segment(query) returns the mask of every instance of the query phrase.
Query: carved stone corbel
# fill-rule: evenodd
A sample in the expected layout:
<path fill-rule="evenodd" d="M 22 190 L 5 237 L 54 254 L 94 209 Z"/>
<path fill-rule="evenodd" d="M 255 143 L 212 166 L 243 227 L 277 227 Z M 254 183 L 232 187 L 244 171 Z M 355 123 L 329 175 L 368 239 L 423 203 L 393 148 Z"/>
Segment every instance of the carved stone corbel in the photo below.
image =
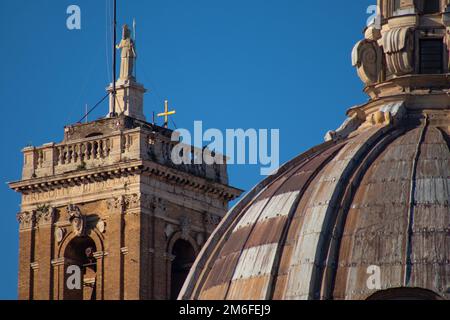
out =
<path fill-rule="evenodd" d="M 410 27 L 402 27 L 398 28 L 394 28 L 383 34 L 382 43 L 386 58 L 386 64 L 389 72 L 395 75 L 400 76 L 414 71 L 413 56 L 414 58 L 414 29 Z"/>

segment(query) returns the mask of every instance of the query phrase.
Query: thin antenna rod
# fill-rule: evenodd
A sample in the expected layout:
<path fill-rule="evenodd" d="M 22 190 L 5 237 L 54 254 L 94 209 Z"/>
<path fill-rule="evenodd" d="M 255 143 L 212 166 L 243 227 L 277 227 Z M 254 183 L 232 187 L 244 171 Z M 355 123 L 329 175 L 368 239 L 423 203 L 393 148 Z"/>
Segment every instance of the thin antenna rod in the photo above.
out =
<path fill-rule="evenodd" d="M 112 83 L 113 83 L 112 98 L 112 116 L 116 116 L 116 54 L 117 22 L 117 15 L 116 4 L 116 0 L 113 0 L 113 43 L 112 47 L 113 53 L 113 73 L 112 71 L 113 76 Z"/>
<path fill-rule="evenodd" d="M 133 18 L 133 36 L 135 51 L 136 53 L 136 20 L 137 19 Z M 137 57 L 136 55 L 134 66 L 134 76 L 137 80 Z"/>

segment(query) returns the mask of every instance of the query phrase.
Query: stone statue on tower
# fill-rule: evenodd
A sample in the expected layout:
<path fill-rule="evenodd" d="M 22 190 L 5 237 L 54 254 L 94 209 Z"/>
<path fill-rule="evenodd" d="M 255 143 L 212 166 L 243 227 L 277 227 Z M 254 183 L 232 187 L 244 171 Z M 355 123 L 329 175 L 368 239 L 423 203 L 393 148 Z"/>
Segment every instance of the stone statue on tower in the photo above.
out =
<path fill-rule="evenodd" d="M 446 32 L 445 36 L 443 40 L 448 52 L 448 69 L 450 73 L 450 26 L 447 26 L 446 28 Z"/>
<path fill-rule="evenodd" d="M 135 60 L 137 56 L 136 53 L 133 39 L 131 37 L 131 33 L 127 24 L 123 25 L 123 33 L 121 42 L 117 45 L 117 49 L 121 49 L 121 60 L 120 75 L 120 79 L 125 80 L 135 78 L 133 73 Z"/>

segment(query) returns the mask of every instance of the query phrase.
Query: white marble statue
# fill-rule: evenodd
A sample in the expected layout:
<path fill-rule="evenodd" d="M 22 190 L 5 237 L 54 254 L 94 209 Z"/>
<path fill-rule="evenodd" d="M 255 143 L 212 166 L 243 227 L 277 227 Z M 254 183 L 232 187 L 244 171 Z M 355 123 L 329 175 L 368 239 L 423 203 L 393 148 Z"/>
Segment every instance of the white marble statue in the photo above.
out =
<path fill-rule="evenodd" d="M 137 56 L 136 53 L 133 40 L 131 37 L 131 33 L 127 25 L 123 25 L 123 33 L 121 42 L 117 45 L 117 49 L 121 49 L 121 60 L 120 75 L 120 79 L 124 80 L 133 79 L 134 77 L 133 70 L 134 72 L 134 63 Z"/>

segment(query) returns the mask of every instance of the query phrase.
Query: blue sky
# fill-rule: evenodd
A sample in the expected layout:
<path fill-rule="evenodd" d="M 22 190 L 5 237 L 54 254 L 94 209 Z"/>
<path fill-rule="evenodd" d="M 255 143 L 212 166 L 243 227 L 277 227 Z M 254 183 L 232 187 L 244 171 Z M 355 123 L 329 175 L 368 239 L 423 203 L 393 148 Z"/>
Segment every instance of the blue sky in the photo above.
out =
<path fill-rule="evenodd" d="M 137 41 L 138 55 L 137 78 L 150 90 L 145 99 L 145 114 L 149 120 L 153 111 L 161 112 L 165 98 L 178 110 L 174 120 L 178 127 L 192 129 L 194 120 L 202 120 L 204 128 L 280 129 L 280 158 L 282 163 L 312 146 L 322 142 L 326 131 L 337 128 L 345 118 L 345 110 L 368 100 L 349 60 L 352 46 L 363 37 L 362 31 L 369 15 L 366 11 L 376 0 L 341 1 L 257 0 L 125 0 L 118 0 L 118 26 L 136 19 L 138 27 Z M 0 77 L 2 155 L 0 159 L 2 211 L 0 215 L 0 247 L 3 259 L 0 269 L 0 299 L 15 299 L 17 282 L 18 231 L 16 215 L 19 211 L 20 197 L 8 188 L 6 182 L 20 179 L 22 162 L 21 149 L 29 144 L 37 145 L 62 139 L 64 125 L 77 122 L 83 114 L 85 104 L 93 105 L 103 96 L 110 77 L 110 42 L 108 8 L 109 0 L 17 0 L 11 1 L 1 0 L 0 5 L 1 70 Z M 229 168 L 231 183 L 246 191 L 262 179 L 258 165 L 236 165 Z M 80 6 L 82 14 L 82 30 L 70 32 L 66 27 L 66 8 L 72 4 Z M 107 104 L 102 104 L 90 119 L 99 118 L 107 113 Z"/>

